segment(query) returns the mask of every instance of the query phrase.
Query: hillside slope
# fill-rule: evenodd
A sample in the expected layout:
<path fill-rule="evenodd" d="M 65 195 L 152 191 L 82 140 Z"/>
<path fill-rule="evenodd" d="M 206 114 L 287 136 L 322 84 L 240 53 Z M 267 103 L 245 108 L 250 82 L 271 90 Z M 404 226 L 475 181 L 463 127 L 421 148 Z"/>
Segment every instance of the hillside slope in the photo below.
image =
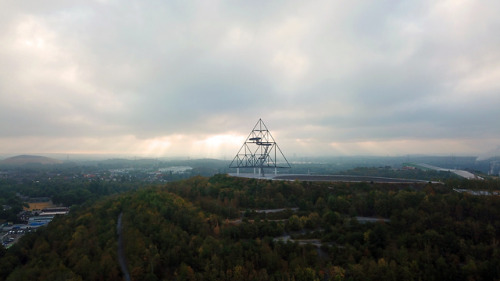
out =
<path fill-rule="evenodd" d="M 19 156 L 10 157 L 0 161 L 0 165 L 16 165 L 37 164 L 60 164 L 64 162 L 61 160 L 56 159 L 43 156 L 29 155 L 17 155 Z"/>
<path fill-rule="evenodd" d="M 454 192 L 451 186 L 380 185 L 364 183 L 326 183 L 267 181 L 234 178 L 218 175 L 211 178 L 196 177 L 157 188 L 148 188 L 115 196 L 88 207 L 72 210 L 69 215 L 57 218 L 45 228 L 27 235 L 7 251 L 0 251 L 0 280 L 124 280 L 119 266 L 117 225 L 118 217 L 122 214 L 122 227 L 124 259 L 132 280 L 398 280 L 498 280 L 500 276 L 500 252 L 497 245 L 500 240 L 500 198 L 496 196 L 475 196 Z M 500 182 L 472 182 L 476 189 L 482 185 L 500 190 Z"/>

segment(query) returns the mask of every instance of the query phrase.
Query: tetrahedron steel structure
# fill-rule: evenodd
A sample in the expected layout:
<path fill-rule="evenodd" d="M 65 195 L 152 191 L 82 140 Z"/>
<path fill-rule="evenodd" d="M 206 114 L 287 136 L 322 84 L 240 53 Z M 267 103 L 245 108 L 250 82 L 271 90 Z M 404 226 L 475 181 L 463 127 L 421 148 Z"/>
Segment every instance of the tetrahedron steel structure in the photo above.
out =
<path fill-rule="evenodd" d="M 259 169 L 260 176 L 264 176 L 264 168 L 274 168 L 275 174 L 277 174 L 277 168 L 292 168 L 281 150 L 264 123 L 260 118 L 257 123 L 234 158 L 229 167 L 232 168 L 237 168 L 237 172 L 239 175 L 239 168 L 254 168 L 254 174 L 256 169 Z"/>

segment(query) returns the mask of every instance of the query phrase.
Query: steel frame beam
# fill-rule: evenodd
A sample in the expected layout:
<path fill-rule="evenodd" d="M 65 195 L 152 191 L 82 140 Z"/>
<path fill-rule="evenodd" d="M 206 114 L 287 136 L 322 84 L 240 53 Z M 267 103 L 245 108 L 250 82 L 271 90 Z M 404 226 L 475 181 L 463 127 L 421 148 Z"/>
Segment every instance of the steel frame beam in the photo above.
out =
<path fill-rule="evenodd" d="M 275 173 L 277 168 L 291 168 L 290 164 L 262 120 L 260 118 L 229 166 L 229 168 L 240 168 L 259 168 L 262 176 L 264 176 L 264 168 L 275 168 Z M 285 162 L 278 163 L 277 159 L 281 156 Z"/>

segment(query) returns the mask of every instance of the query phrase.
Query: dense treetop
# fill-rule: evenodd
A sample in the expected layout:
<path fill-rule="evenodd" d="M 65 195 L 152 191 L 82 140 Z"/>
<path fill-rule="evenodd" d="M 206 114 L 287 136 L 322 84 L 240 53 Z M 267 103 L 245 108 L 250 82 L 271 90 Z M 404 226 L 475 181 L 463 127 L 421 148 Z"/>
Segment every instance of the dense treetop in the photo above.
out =
<path fill-rule="evenodd" d="M 73 208 L 69 215 L 57 218 L 46 227 L 26 236 L 10 249 L 0 251 L 0 280 L 124 280 L 118 262 L 117 246 L 117 218 L 123 213 L 123 232 L 125 257 L 132 280 L 494 280 L 500 278 L 500 198 L 496 196 L 479 196 L 456 192 L 453 188 L 484 190 L 500 190 L 499 181 L 464 181 L 453 179 L 444 184 L 423 184 L 318 183 L 310 182 L 256 180 L 217 175 L 209 178 L 196 177 L 162 186 L 143 188 L 98 200 L 95 204 Z M 282 209 L 267 213 L 265 209 Z"/>

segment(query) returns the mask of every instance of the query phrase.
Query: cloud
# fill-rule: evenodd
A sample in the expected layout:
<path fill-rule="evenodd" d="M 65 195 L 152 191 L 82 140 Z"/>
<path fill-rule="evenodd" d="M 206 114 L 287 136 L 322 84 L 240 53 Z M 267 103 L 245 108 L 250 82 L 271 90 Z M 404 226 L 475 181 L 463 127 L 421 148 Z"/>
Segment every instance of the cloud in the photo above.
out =
<path fill-rule="evenodd" d="M 259 118 L 263 118 L 279 142 L 295 153 L 322 154 L 475 153 L 495 147 L 500 133 L 496 129 L 500 115 L 500 39 L 495 35 L 500 26 L 496 13 L 500 4 L 464 0 L 460 1 L 407 1 L 403 3 L 352 1 L 284 1 L 239 3 L 228 1 L 132 1 L 125 4 L 115 1 L 45 1 L 9 2 L 0 13 L 0 123 L 2 152 L 122 151 L 127 153 L 168 155 L 173 153 L 222 155 L 231 153 L 239 147 L 229 140 L 245 137 Z"/>

